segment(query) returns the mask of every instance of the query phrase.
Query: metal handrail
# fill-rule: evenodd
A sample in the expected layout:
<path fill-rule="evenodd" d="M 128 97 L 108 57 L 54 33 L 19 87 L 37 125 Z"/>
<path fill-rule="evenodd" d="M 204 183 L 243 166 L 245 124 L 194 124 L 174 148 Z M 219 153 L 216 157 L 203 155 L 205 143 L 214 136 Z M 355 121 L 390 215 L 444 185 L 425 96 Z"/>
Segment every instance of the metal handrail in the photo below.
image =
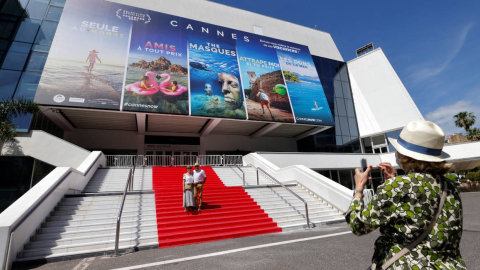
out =
<path fill-rule="evenodd" d="M 243 186 L 246 186 L 245 178 L 245 174 L 243 170 L 237 165 L 234 165 L 230 167 L 235 173 L 235 169 L 234 171 L 233 166 L 237 167 L 242 173 Z"/>
<path fill-rule="evenodd" d="M 303 202 L 305 206 L 305 210 L 307 223 L 307 228 L 310 228 L 309 216 L 308 211 L 308 207 L 307 202 L 291 190 L 282 183 L 272 176 L 262 169 L 258 167 L 256 168 L 257 178 L 257 183 L 259 183 L 259 171 L 260 171 L 267 176 L 272 180 L 280 185 L 288 191 L 293 195 L 299 199 Z"/>
<path fill-rule="evenodd" d="M 120 232 L 120 226 L 121 218 L 123 211 L 125 201 L 127 193 L 128 193 L 127 189 L 133 190 L 133 179 L 136 166 L 138 157 L 138 155 L 137 154 L 134 163 L 133 169 L 130 169 L 126 185 L 125 186 L 123 197 L 118 216 L 117 217 L 116 237 L 115 246 L 115 256 L 118 256 L 118 251 Z"/>

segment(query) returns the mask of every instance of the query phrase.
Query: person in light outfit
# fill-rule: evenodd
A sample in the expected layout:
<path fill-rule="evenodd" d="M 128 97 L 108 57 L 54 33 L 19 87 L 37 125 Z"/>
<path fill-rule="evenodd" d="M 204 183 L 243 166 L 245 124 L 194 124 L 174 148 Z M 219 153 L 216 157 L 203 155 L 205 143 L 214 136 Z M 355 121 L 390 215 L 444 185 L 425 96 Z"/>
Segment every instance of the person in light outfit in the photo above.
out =
<path fill-rule="evenodd" d="M 195 202 L 193 182 L 193 176 L 191 173 L 192 166 L 187 166 L 186 168 L 187 172 L 183 175 L 183 206 L 185 209 L 185 211 L 191 211 L 195 210 Z"/>
<path fill-rule="evenodd" d="M 202 210 L 201 209 L 202 202 L 203 188 L 207 178 L 205 171 L 201 169 L 200 168 L 198 163 L 195 163 L 194 168 L 195 168 L 193 172 L 194 186 L 194 196 L 196 200 L 198 207 L 198 211 Z"/>

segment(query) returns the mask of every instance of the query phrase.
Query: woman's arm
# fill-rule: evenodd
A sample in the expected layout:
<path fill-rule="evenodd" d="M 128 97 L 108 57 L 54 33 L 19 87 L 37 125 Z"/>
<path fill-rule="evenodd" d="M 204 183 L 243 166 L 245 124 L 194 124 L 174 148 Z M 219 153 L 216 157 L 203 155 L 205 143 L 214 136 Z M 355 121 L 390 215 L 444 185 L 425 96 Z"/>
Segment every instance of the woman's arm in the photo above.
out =
<path fill-rule="evenodd" d="M 95 55 L 96 59 L 98 59 L 101 64 L 101 61 L 98 56 L 99 55 Z"/>
<path fill-rule="evenodd" d="M 347 222 L 349 223 L 353 233 L 357 235 L 362 235 L 367 234 L 379 227 L 386 225 L 390 219 L 396 217 L 396 207 L 394 204 L 394 200 L 395 200 L 391 191 L 393 186 L 399 186 L 394 177 L 387 181 L 382 185 L 377 188 L 377 192 L 366 206 L 361 194 L 356 193 L 352 201 L 349 209 L 345 217 Z M 363 190 L 368 178 L 368 173 L 372 168 L 368 168 L 365 173 L 361 173 L 360 169 L 356 170 L 355 180 L 356 184 L 356 190 Z"/>

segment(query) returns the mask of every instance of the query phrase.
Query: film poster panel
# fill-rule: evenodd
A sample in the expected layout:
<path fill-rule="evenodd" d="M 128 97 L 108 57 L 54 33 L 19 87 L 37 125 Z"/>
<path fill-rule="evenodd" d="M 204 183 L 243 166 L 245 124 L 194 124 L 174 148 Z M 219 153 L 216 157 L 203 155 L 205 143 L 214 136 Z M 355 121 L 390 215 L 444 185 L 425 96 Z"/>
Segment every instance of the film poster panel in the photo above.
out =
<path fill-rule="evenodd" d="M 297 123 L 324 125 L 335 125 L 334 120 L 326 98 L 325 94 L 309 51 L 308 47 L 285 42 L 283 49 L 277 49 L 277 52 L 283 72 L 293 109 L 295 113 L 295 119 Z"/>
<path fill-rule="evenodd" d="M 235 39 L 229 38 L 227 34 L 217 36 L 194 32 L 190 34 L 188 43 L 189 49 L 189 60 L 191 95 L 191 114 L 199 116 L 246 119 L 246 115 L 245 106 L 235 44 Z M 214 29 L 209 29 L 213 32 L 222 30 Z M 191 28 L 195 29 L 195 25 Z"/>
<path fill-rule="evenodd" d="M 125 83 L 123 106 L 123 110 L 153 112 L 189 115 L 189 105 L 187 39 L 187 33 L 180 30 L 182 25 L 172 26 L 171 21 L 179 18 L 159 13 L 150 13 L 152 23 L 145 24 L 137 23 L 133 24 Z"/>
<path fill-rule="evenodd" d="M 277 54 L 276 49 L 270 46 L 266 40 L 257 36 L 253 36 L 246 40 L 241 40 L 237 41 L 237 48 L 239 55 L 239 61 L 247 106 L 248 120 L 272 121 L 294 123 L 294 118 L 288 93 Z"/>
<path fill-rule="evenodd" d="M 66 4 L 60 21 L 50 51 L 35 97 L 35 102 L 47 105 L 96 108 L 105 109 L 119 109 L 121 97 L 126 57 L 128 46 L 129 36 L 132 20 L 119 11 L 121 5 L 105 1 L 87 0 L 68 0 Z"/>

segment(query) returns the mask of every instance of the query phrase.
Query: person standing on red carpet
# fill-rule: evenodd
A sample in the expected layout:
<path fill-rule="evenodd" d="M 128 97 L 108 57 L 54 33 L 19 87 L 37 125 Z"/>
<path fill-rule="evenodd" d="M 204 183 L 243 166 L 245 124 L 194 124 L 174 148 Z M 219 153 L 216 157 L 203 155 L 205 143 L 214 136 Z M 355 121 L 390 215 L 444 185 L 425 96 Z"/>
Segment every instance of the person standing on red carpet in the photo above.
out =
<path fill-rule="evenodd" d="M 198 211 L 202 210 L 201 209 L 203 190 L 203 188 L 207 178 L 205 171 L 201 169 L 200 168 L 198 163 L 195 163 L 193 172 L 194 186 L 194 197 L 196 200 L 198 207 Z M 198 199 L 197 197 L 198 194 Z"/>

